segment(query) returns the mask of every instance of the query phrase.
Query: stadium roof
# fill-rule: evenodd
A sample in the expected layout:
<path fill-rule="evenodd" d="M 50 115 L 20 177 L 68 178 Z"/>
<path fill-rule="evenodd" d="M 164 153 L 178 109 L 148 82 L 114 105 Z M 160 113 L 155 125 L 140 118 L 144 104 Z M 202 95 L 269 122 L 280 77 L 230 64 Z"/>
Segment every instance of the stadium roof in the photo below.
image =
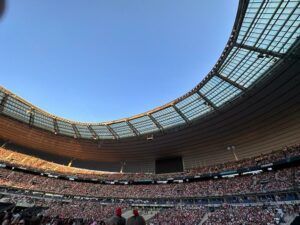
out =
<path fill-rule="evenodd" d="M 160 107 L 144 113 L 127 118 L 114 121 L 97 123 L 84 123 L 67 120 L 48 113 L 31 104 L 0 86 L 0 113 L 36 127 L 61 135 L 86 139 L 120 139 L 158 133 L 162 133 L 175 128 L 189 126 L 208 114 L 214 112 L 218 112 L 221 107 L 241 96 L 246 94 L 261 78 L 268 74 L 268 70 L 285 57 L 289 50 L 300 36 L 300 0 L 274 0 L 270 1 L 256 0 L 240 0 L 238 11 L 231 35 L 225 48 L 219 59 L 208 75 L 192 90 L 183 96 L 171 102 Z"/>

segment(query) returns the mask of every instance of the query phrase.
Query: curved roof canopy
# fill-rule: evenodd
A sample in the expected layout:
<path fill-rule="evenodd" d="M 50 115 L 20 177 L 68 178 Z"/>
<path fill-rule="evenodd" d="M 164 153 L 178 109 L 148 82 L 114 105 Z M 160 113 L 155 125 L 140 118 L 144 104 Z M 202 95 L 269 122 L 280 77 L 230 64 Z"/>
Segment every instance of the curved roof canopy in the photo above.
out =
<path fill-rule="evenodd" d="M 300 36 L 300 0 L 273 0 L 269 1 L 259 0 L 240 0 L 238 11 L 233 29 L 228 42 L 221 56 L 213 68 L 203 81 L 199 83 L 196 87 L 185 95 L 165 105 L 142 114 L 115 121 L 96 123 L 82 123 L 68 120 L 54 116 L 40 109 L 17 96 L 0 86 L 0 113 L 36 127 L 59 134 L 77 138 L 92 139 L 118 139 L 163 132 L 172 128 L 183 127 L 187 126 L 210 112 L 217 111 L 221 107 L 245 93 L 261 78 L 268 73 L 268 69 L 285 56 L 288 51 Z"/>

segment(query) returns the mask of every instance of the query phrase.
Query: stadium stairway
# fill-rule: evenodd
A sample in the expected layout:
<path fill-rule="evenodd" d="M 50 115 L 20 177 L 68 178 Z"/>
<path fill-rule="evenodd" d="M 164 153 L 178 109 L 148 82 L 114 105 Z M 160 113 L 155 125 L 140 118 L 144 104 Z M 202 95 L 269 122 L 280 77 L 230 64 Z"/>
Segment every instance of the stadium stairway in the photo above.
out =
<path fill-rule="evenodd" d="M 300 219 L 297 221 L 295 220 L 297 216 L 296 214 L 294 215 L 289 215 L 284 217 L 285 222 L 280 224 L 283 225 L 293 225 L 293 223 L 292 224 L 293 220 L 295 222 L 294 224 L 299 224 L 300 220 Z"/>
<path fill-rule="evenodd" d="M 154 210 L 152 211 L 148 211 L 148 213 L 143 213 L 142 215 L 146 221 L 146 222 L 156 215 L 158 212 L 159 214 L 159 210 Z"/>
<path fill-rule="evenodd" d="M 143 212 L 145 211 L 139 210 L 139 214 L 144 217 L 144 218 L 147 222 L 149 220 L 159 212 L 159 210 L 154 210 L 146 212 L 148 213 Z M 133 215 L 132 210 L 129 210 L 125 211 L 122 215 L 126 220 Z"/>
<path fill-rule="evenodd" d="M 300 216 L 296 216 L 294 220 L 291 224 L 292 225 L 299 225 L 300 223 Z"/>
<path fill-rule="evenodd" d="M 0 202 L 0 213 L 5 211 L 8 210 L 12 209 L 15 205 L 10 203 L 4 203 Z"/>
<path fill-rule="evenodd" d="M 208 219 L 209 213 L 206 213 L 201 220 L 199 224 L 200 225 L 201 225 Z"/>
<path fill-rule="evenodd" d="M 132 216 L 132 210 L 128 210 L 124 212 L 123 212 L 122 216 L 127 220 L 128 218 Z"/>

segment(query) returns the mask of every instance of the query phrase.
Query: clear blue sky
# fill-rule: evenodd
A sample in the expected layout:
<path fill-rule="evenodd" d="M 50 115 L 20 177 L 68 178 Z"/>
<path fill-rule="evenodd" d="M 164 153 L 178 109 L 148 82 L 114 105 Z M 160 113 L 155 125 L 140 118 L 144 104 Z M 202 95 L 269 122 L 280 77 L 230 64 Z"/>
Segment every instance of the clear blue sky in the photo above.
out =
<path fill-rule="evenodd" d="M 234 21 L 238 4 L 238 0 L 105 0 L 7 0 L 7 10 L 0 23 L 0 84 L 39 107 L 53 114 L 69 119 L 85 122 L 98 122 L 119 119 L 141 113 L 169 102 L 189 91 L 206 76 L 219 57 L 229 37 Z"/>

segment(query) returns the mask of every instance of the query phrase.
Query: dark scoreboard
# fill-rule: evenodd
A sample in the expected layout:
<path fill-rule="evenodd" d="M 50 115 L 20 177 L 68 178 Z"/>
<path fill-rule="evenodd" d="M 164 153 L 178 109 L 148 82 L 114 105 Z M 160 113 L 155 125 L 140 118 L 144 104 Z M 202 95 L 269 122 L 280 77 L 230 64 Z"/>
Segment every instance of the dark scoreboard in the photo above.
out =
<path fill-rule="evenodd" d="M 173 157 L 171 158 L 167 158 L 157 159 L 155 162 L 155 168 L 156 174 L 169 173 L 179 172 L 183 172 L 183 164 L 182 157 Z"/>

